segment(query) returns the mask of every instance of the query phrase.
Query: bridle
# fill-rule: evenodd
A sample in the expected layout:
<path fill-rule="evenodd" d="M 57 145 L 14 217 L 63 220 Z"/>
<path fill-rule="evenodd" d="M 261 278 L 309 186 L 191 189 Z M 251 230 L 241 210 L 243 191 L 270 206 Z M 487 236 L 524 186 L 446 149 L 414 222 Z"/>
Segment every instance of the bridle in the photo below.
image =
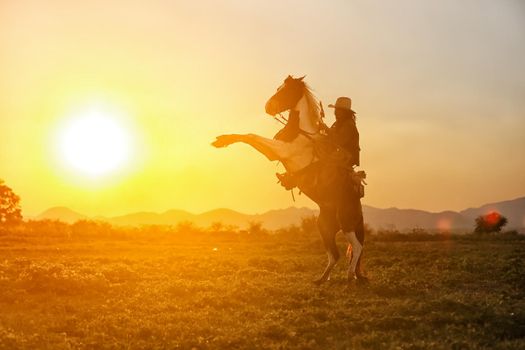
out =
<path fill-rule="evenodd" d="M 284 115 L 283 117 L 282 112 L 280 112 L 273 116 L 274 119 L 280 123 L 285 126 L 288 124 L 288 120 Z M 308 132 L 304 130 L 299 127 L 298 129 L 299 133 L 306 137 L 312 141 L 314 141 L 313 137 L 315 133 Z M 322 108 L 322 104 L 320 101 L 321 111 L 321 116 L 324 116 L 324 112 Z M 276 116 L 278 115 L 279 117 Z"/>

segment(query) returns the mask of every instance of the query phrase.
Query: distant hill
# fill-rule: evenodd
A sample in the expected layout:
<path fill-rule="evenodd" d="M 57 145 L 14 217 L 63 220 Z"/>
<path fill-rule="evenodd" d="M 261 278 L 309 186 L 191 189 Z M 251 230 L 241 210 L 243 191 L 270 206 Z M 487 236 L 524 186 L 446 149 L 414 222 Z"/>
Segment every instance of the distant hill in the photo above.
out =
<path fill-rule="evenodd" d="M 318 215 L 318 211 L 310 208 L 304 207 L 300 208 L 294 207 L 290 207 L 285 209 L 271 210 L 262 214 L 256 216 L 254 221 L 258 221 L 263 223 L 265 227 L 272 228 L 278 228 L 288 226 L 294 224 L 298 225 L 301 223 L 301 219 L 305 217 L 309 217 L 313 215 Z"/>
<path fill-rule="evenodd" d="M 471 230 L 474 224 L 474 219 L 478 216 L 496 210 L 508 218 L 509 222 L 507 227 L 511 229 L 525 229 L 525 197 L 512 200 L 487 204 L 477 208 L 469 208 L 460 212 L 446 211 L 435 213 L 420 210 L 391 208 L 383 209 L 363 205 L 364 220 L 373 228 L 394 229 L 403 230 L 415 228 L 434 229 Z M 175 225 L 181 222 L 190 221 L 199 226 L 206 227 L 216 222 L 220 222 L 227 225 L 233 225 L 243 228 L 248 226 L 250 222 L 259 222 L 269 229 L 274 229 L 300 223 L 302 218 L 318 214 L 318 209 L 290 207 L 285 209 L 271 210 L 261 214 L 245 214 L 229 209 L 222 208 L 209 211 L 199 214 L 195 214 L 182 210 L 170 210 L 163 213 L 145 212 L 140 212 L 114 217 L 96 217 L 91 219 L 106 221 L 112 224 L 125 226 L 150 225 Z M 35 218 L 38 219 L 55 219 L 70 223 L 83 219 L 90 218 L 65 207 L 56 207 L 47 210 Z"/>
<path fill-rule="evenodd" d="M 256 221 L 257 215 L 252 215 L 240 213 L 236 211 L 229 209 L 221 208 L 219 209 L 211 210 L 198 215 L 195 215 L 192 221 L 201 226 L 208 226 L 215 222 L 221 222 L 225 224 L 234 225 L 241 227 L 247 226 L 250 221 Z"/>
<path fill-rule="evenodd" d="M 466 209 L 460 212 L 461 215 L 467 218 L 471 222 L 477 217 L 492 211 L 497 211 L 509 219 L 508 228 L 525 228 L 525 197 L 521 197 L 513 200 L 504 201 L 500 202 L 492 203 L 484 205 L 478 208 L 472 208 Z"/>
<path fill-rule="evenodd" d="M 140 212 L 132 213 L 120 216 L 110 217 L 99 216 L 91 218 L 64 207 L 55 207 L 47 210 L 33 219 L 47 219 L 58 220 L 69 223 L 73 223 L 79 220 L 86 219 L 91 219 L 105 221 L 115 225 L 126 226 L 151 225 L 176 225 L 181 222 L 189 221 L 199 226 L 206 227 L 216 222 L 220 222 L 226 225 L 233 225 L 243 228 L 248 226 L 252 222 L 261 222 L 265 228 L 274 229 L 300 223 L 302 218 L 318 214 L 316 210 L 304 207 L 302 208 L 290 207 L 286 209 L 273 210 L 260 214 L 245 214 L 230 209 L 222 208 L 209 211 L 199 214 L 195 214 L 182 210 L 170 210 L 163 213 L 147 212 Z"/>
<path fill-rule="evenodd" d="M 379 209 L 367 206 L 363 206 L 365 221 L 375 228 L 396 228 L 402 230 L 417 227 L 428 229 L 460 229 L 469 230 L 473 229 L 475 218 L 493 211 L 497 211 L 508 218 L 508 223 L 507 228 L 524 230 L 525 226 L 525 196 L 517 199 L 487 204 L 479 207 L 466 209 L 459 212 L 451 211 L 447 211 L 436 213 L 411 209 L 399 209 L 395 208 L 383 209 Z"/>
<path fill-rule="evenodd" d="M 374 228 L 394 229 L 403 230 L 415 228 L 434 229 L 443 229 L 447 230 L 454 229 L 466 229 L 473 227 L 473 221 L 470 221 L 459 213 L 452 211 L 446 211 L 438 213 L 434 213 L 420 210 L 391 208 L 385 209 L 380 209 L 368 206 L 363 206 L 363 214 L 366 222 Z"/>
<path fill-rule="evenodd" d="M 34 219 L 41 220 L 48 219 L 55 220 L 59 220 L 68 223 L 73 223 L 79 220 L 88 219 L 88 217 L 84 215 L 74 211 L 66 207 L 55 207 L 48 209 L 34 218 Z"/>
<path fill-rule="evenodd" d="M 109 222 L 115 225 L 129 225 L 133 226 L 142 225 L 172 225 L 182 221 L 193 220 L 195 215 L 182 210 L 170 210 L 161 214 L 152 212 L 140 212 L 128 214 L 126 215 L 108 218 L 101 218 L 101 220 Z"/>

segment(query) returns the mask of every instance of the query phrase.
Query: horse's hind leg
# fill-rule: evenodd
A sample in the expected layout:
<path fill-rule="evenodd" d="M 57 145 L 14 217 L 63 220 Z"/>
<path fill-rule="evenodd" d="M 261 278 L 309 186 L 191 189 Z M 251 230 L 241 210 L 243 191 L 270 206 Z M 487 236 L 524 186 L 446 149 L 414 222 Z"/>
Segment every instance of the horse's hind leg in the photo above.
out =
<path fill-rule="evenodd" d="M 333 268 L 337 262 L 339 258 L 339 252 L 335 241 L 335 237 L 338 230 L 337 227 L 336 214 L 334 209 L 333 211 L 321 208 L 318 220 L 318 227 L 322 237 L 325 248 L 327 252 L 328 258 L 328 263 L 323 273 L 320 278 L 314 281 L 314 283 L 319 285 L 325 282 L 330 278 L 330 274 Z"/>
<path fill-rule="evenodd" d="M 355 231 L 344 232 L 344 234 L 352 248 L 351 247 L 351 252 L 348 273 L 348 277 L 350 281 L 356 279 L 362 281 L 366 281 L 367 279 L 363 274 L 361 269 L 361 265 L 362 253 L 364 246 L 364 227 L 362 217 L 357 225 Z"/>
<path fill-rule="evenodd" d="M 356 231 L 351 231 L 349 232 L 344 232 L 345 236 L 351 245 L 352 246 L 351 255 L 348 273 L 348 277 L 350 280 L 356 276 L 357 266 L 360 259 L 363 248 L 363 245 L 359 241 L 356 236 Z"/>
<path fill-rule="evenodd" d="M 348 273 L 348 279 L 351 281 L 355 279 L 364 280 L 363 276 L 360 269 L 362 252 L 364 247 L 364 224 L 360 200 L 353 191 L 348 191 L 347 195 L 339 208 L 338 213 L 337 214 L 342 226 L 343 232 L 351 248 L 351 252 Z"/>

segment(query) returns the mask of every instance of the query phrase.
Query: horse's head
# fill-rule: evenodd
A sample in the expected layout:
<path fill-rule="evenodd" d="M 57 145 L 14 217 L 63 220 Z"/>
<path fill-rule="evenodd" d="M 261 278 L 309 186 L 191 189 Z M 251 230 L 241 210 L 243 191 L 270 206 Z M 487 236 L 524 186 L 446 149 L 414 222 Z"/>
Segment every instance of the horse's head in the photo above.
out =
<path fill-rule="evenodd" d="M 265 108 L 267 113 L 273 116 L 283 112 L 294 108 L 298 104 L 299 100 L 303 97 L 306 85 L 303 81 L 304 77 L 298 78 L 293 78 L 292 76 L 288 76 L 284 81 L 284 83 L 278 88 L 276 93 L 267 101 Z"/>
<path fill-rule="evenodd" d="M 282 85 L 278 88 L 276 93 L 268 100 L 265 106 L 266 113 L 275 116 L 283 112 L 296 110 L 301 113 L 298 116 L 300 129 L 307 133 L 314 134 L 318 132 L 322 122 L 318 103 L 309 88 L 303 80 L 304 76 L 300 78 L 295 78 L 288 76 Z M 289 118 L 289 124 L 293 119 Z"/>

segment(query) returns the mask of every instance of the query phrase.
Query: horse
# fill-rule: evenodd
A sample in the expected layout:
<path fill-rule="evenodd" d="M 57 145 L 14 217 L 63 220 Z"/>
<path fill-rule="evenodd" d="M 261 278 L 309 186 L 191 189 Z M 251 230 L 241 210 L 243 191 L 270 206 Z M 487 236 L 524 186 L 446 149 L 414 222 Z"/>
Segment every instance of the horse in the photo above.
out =
<path fill-rule="evenodd" d="M 266 113 L 276 118 L 278 114 L 287 122 L 281 121 L 285 126 L 271 139 L 254 134 L 230 134 L 218 136 L 212 145 L 218 148 L 225 147 L 235 143 L 243 143 L 249 145 L 261 153 L 270 161 L 280 161 L 286 170 L 287 174 L 276 174 L 284 186 L 296 187 L 318 205 L 320 210 L 317 223 L 328 257 L 328 262 L 322 274 L 314 283 L 318 285 L 330 279 L 330 275 L 340 256 L 335 240 L 337 232 L 342 231 L 349 243 L 348 250 L 350 254 L 348 273 L 348 280 L 366 281 L 361 269 L 361 259 L 364 243 L 364 228 L 361 207 L 358 199 L 360 218 L 354 218 L 353 230 L 341 230 L 341 216 L 346 214 L 341 210 L 341 187 L 348 183 L 346 177 L 351 173 L 343 174 L 328 162 L 324 162 L 322 155 L 333 151 L 333 147 L 327 140 L 326 132 L 327 128 L 323 121 L 322 106 L 304 81 L 304 77 L 298 78 L 288 76 L 274 95 L 270 97 L 265 106 Z M 280 114 L 289 111 L 289 116 L 287 120 Z"/>

